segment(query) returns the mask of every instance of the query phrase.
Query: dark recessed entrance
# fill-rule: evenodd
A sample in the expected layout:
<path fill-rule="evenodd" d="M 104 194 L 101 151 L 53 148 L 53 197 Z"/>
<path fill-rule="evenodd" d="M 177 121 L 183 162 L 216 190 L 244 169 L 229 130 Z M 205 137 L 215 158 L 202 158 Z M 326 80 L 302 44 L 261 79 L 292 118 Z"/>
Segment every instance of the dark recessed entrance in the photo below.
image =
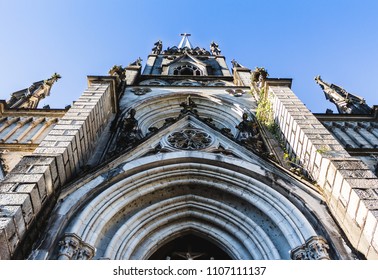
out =
<path fill-rule="evenodd" d="M 206 260 L 212 259 L 219 260 L 231 260 L 230 256 L 221 249 L 211 242 L 207 240 L 192 234 L 188 234 L 169 242 L 157 250 L 149 259 L 154 260 L 187 260 L 191 259 Z"/>

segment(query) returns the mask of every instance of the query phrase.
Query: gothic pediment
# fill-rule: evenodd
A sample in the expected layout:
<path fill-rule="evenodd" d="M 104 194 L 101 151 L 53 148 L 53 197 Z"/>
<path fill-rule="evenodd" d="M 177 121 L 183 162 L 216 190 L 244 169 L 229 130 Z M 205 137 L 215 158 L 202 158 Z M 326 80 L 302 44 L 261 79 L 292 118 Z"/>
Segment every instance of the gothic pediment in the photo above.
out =
<path fill-rule="evenodd" d="M 164 65 L 163 66 L 163 74 L 170 75 L 181 75 L 202 76 L 207 75 L 206 64 L 189 54 L 185 53 L 185 54 L 171 61 Z"/>
<path fill-rule="evenodd" d="M 173 65 L 177 63 L 191 63 L 200 65 L 205 66 L 207 65 L 202 62 L 202 61 L 189 54 L 185 54 L 173 60 L 165 65 L 163 66 L 169 66 Z"/>
<path fill-rule="evenodd" d="M 244 144 L 232 135 L 214 127 L 209 120 L 202 120 L 190 112 L 175 120 L 167 121 L 166 125 L 159 129 L 150 129 L 150 133 L 144 137 L 140 136 L 138 139 L 134 139 L 134 145 L 127 146 L 120 149 L 122 143 L 126 142 L 133 143 L 131 139 L 121 139 L 122 135 L 115 145 L 116 149 L 107 153 L 114 156 L 118 154 L 119 161 L 122 157 L 126 161 L 133 160 L 148 155 L 162 153 L 181 151 L 197 151 L 220 154 L 240 158 L 247 161 L 253 162 L 260 157 L 255 152 L 249 150 L 247 145 Z"/>

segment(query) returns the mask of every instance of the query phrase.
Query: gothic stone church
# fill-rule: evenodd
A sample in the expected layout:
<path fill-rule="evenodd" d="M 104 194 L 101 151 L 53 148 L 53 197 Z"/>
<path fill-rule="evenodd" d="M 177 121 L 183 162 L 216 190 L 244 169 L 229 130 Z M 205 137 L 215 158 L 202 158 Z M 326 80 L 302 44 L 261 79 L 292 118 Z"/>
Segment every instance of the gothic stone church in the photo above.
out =
<path fill-rule="evenodd" d="M 248 69 L 233 59 L 231 71 L 218 45 L 213 41 L 208 49 L 193 46 L 187 34 L 182 34 L 181 42 L 176 46 L 164 48 L 161 41 L 156 42 L 143 68 L 140 58 L 126 67 L 114 66 L 106 76 L 88 76 L 88 87 L 73 105 L 64 109 L 37 108 L 40 100 L 49 94 L 53 85 L 60 77 L 57 73 L 49 79 L 34 83 L 28 88 L 13 93 L 9 99 L 0 103 L 0 259 L 57 259 L 66 260 L 89 259 L 274 259 L 314 260 L 341 259 L 378 259 L 378 190 L 377 167 L 378 145 L 378 107 L 369 107 L 363 99 L 317 77 L 316 81 L 325 95 L 337 108 L 338 113 L 312 114 L 291 89 L 291 79 L 270 77 L 264 68 Z"/>

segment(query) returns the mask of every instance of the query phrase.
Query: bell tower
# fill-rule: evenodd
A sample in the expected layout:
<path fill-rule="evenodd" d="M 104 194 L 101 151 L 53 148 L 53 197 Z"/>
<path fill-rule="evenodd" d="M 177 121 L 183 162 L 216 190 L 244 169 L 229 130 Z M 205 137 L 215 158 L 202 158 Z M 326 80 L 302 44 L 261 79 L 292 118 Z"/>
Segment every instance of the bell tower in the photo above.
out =
<path fill-rule="evenodd" d="M 210 46 L 210 51 L 206 50 L 203 48 L 193 46 L 189 39 L 190 34 L 186 33 L 181 34 L 182 38 L 178 46 L 169 47 L 163 50 L 163 44 L 160 40 L 155 43 L 151 53 L 148 57 L 146 66 L 143 72 L 143 76 L 147 75 L 151 75 L 157 78 L 160 76 L 175 76 L 173 78 L 179 80 L 193 78 L 198 78 L 203 80 L 206 76 L 207 78 L 224 77 L 232 77 L 225 62 L 225 57 L 221 55 L 221 51 L 216 43 L 212 42 Z"/>

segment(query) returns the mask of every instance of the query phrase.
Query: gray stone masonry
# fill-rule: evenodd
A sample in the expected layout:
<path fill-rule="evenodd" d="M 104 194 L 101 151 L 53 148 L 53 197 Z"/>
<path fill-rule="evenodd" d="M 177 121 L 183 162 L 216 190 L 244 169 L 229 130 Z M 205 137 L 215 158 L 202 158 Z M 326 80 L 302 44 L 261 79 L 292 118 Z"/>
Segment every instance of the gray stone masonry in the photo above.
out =
<path fill-rule="evenodd" d="M 129 85 L 134 84 L 136 80 L 141 73 L 141 66 L 129 66 L 125 68 L 125 80 L 127 85 Z"/>
<path fill-rule="evenodd" d="M 116 98 L 114 88 L 115 80 L 111 77 L 90 77 L 88 88 L 54 127 L 30 156 L 25 156 L 4 179 L 0 186 L 0 259 L 11 259 L 40 213 L 47 201 L 52 198 L 54 193 L 59 192 L 60 188 L 75 174 L 79 173 L 81 168 L 85 165 L 92 152 L 100 134 L 116 109 Z"/>
<path fill-rule="evenodd" d="M 267 90 L 268 96 L 272 103 L 275 121 L 279 125 L 282 135 L 287 142 L 287 147 L 300 161 L 303 166 L 317 182 L 321 189 L 331 212 L 354 247 L 369 259 L 378 259 L 378 229 L 377 225 L 378 215 L 378 179 L 361 160 L 351 157 L 326 128 L 319 122 L 296 96 L 288 86 L 270 84 L 267 80 Z"/>
<path fill-rule="evenodd" d="M 233 71 L 234 84 L 238 86 L 249 86 L 251 82 L 251 70 L 247 68 L 235 67 L 234 66 Z"/>

